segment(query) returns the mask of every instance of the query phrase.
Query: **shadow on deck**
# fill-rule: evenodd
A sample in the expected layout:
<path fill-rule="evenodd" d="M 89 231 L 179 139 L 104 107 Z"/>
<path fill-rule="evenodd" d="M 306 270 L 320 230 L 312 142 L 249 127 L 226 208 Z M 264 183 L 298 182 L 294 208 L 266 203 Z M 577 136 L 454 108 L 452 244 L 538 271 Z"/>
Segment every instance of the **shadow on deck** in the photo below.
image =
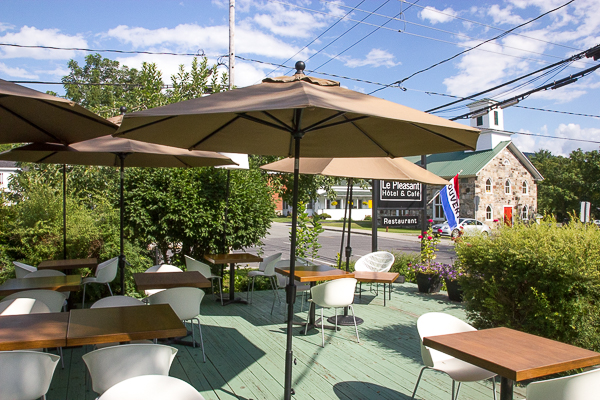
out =
<path fill-rule="evenodd" d="M 383 307 L 383 291 L 377 296 L 364 285 L 361 301 L 356 297 L 355 312 L 366 322 L 359 326 L 360 343 L 356 342 L 354 327 L 344 327 L 337 333 L 325 331 L 326 346 L 322 349 L 320 331 L 312 330 L 305 336 L 299 327 L 294 328 L 294 355 L 296 362 L 293 373 L 294 399 L 410 399 L 419 371 L 422 366 L 416 320 L 421 314 L 434 311 L 445 312 L 464 319 L 465 315 L 462 305 L 448 301 L 446 294 L 426 295 L 417 293 L 416 284 L 398 284 L 393 287 L 392 299 Z M 272 291 L 254 292 L 254 303 L 250 305 L 235 304 L 223 307 L 207 295 L 202 305 L 201 318 L 207 362 L 203 363 L 200 348 L 176 346 L 179 350 L 171 369 L 171 375 L 189 382 L 207 399 L 281 399 L 283 395 L 284 363 L 286 338 L 284 322 L 286 306 L 277 302 L 271 316 L 273 297 Z M 65 349 L 65 369 L 57 368 L 47 399 L 96 399 L 81 356 L 91 348 L 80 348 Z M 433 400 L 450 399 L 451 380 L 443 374 L 427 370 L 415 398 Z M 462 384 L 460 399 L 465 400 L 492 399 L 491 382 Z M 296 318 L 304 320 L 306 316 L 306 303 L 304 312 L 300 312 L 300 297 L 296 303 Z M 516 388 L 515 398 L 520 398 L 521 389 Z M 326 316 L 332 315 L 333 311 L 326 310 Z"/>

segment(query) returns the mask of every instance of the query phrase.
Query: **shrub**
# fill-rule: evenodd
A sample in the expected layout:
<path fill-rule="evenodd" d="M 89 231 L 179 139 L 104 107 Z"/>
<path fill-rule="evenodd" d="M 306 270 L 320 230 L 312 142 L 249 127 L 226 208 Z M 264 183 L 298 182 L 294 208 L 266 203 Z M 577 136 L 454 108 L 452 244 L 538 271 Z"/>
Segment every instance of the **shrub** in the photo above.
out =
<path fill-rule="evenodd" d="M 327 219 L 331 218 L 331 215 L 330 215 L 326 213 L 321 213 L 320 216 L 320 218 L 324 220 Z"/>
<path fill-rule="evenodd" d="M 396 272 L 405 277 L 406 281 L 416 283 L 415 271 L 410 267 L 420 262 L 420 257 L 419 253 L 399 253 L 393 252 L 395 259 L 394 263 L 391 268 L 389 272 Z"/>
<path fill-rule="evenodd" d="M 559 227 L 545 219 L 541 224 L 526 225 L 517 224 L 513 227 L 500 227 L 492 237 L 470 237 L 457 242 L 456 247 L 457 254 L 466 274 L 461 280 L 468 317 L 477 328 L 504 326 L 597 351 L 600 346 L 600 229 L 584 225 L 576 221 Z"/>
<path fill-rule="evenodd" d="M 372 216 L 370 215 L 366 215 L 364 219 L 364 221 L 370 221 L 372 220 Z"/>

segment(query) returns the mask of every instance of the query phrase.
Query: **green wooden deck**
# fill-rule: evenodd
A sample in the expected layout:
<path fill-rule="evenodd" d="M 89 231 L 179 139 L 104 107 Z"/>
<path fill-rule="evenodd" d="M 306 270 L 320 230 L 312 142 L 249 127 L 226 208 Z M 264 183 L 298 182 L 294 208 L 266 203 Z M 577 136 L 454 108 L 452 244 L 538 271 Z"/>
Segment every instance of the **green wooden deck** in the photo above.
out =
<path fill-rule="evenodd" d="M 395 284 L 391 300 L 383 307 L 382 291 L 378 297 L 368 291 L 368 285 L 363 285 L 362 301 L 356 298 L 355 313 L 366 321 L 359 327 L 360 343 L 356 342 L 354 327 L 344 327 L 337 333 L 326 329 L 326 347 L 321 348 L 321 332 L 313 329 L 304 337 L 299 327 L 294 329 L 294 357 L 298 360 L 293 369 L 294 399 L 410 399 L 419 372 L 422 367 L 416 321 L 420 314 L 433 311 L 445 312 L 464 319 L 465 314 L 461 305 L 447 301 L 446 294 L 428 295 L 418 294 L 414 284 Z M 283 394 L 285 343 L 285 304 L 276 304 L 274 314 L 270 314 L 273 295 L 271 291 L 254 292 L 254 303 L 250 305 L 235 304 L 223 307 L 209 296 L 203 300 L 201 318 L 207 361 L 203 363 L 200 348 L 176 346 L 179 350 L 171 369 L 171 375 L 189 382 L 208 400 L 225 399 L 281 399 Z M 74 348 L 64 350 L 65 369 L 57 368 L 47 399 L 95 399 L 82 357 L 87 348 Z M 429 400 L 450 399 L 451 381 L 446 375 L 432 371 L 425 371 L 416 398 Z M 491 382 L 462 384 L 459 396 L 461 400 L 492 399 Z M 300 312 L 300 296 L 296 304 L 298 318 L 306 318 L 306 304 L 304 312 Z M 524 389 L 516 388 L 515 399 L 523 398 Z M 333 310 L 326 310 L 326 316 L 332 315 Z"/>

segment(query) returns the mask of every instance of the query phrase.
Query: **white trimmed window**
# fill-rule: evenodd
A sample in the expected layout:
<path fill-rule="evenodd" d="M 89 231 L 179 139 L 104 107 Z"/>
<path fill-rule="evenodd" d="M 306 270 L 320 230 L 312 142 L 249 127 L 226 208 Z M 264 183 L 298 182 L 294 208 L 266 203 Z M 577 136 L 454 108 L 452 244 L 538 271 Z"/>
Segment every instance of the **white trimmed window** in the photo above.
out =
<path fill-rule="evenodd" d="M 525 221 L 529 219 L 528 205 L 524 205 L 521 212 L 521 219 Z"/>
<path fill-rule="evenodd" d="M 523 181 L 522 188 L 522 193 L 523 195 L 527 195 L 529 192 L 529 186 L 527 181 Z"/>
<path fill-rule="evenodd" d="M 492 182 L 491 178 L 488 178 L 485 183 L 485 192 L 488 193 L 492 193 Z"/>
<path fill-rule="evenodd" d="M 508 179 L 505 181 L 504 188 L 505 194 L 511 194 L 511 184 L 510 179 Z"/>
<path fill-rule="evenodd" d="M 443 209 L 443 207 L 441 201 L 441 196 L 437 195 L 434 201 L 433 210 L 433 218 L 437 220 L 438 219 L 445 219 L 445 215 Z"/>
<path fill-rule="evenodd" d="M 493 220 L 493 209 L 491 205 L 488 205 L 486 208 L 486 220 L 490 221 Z"/>

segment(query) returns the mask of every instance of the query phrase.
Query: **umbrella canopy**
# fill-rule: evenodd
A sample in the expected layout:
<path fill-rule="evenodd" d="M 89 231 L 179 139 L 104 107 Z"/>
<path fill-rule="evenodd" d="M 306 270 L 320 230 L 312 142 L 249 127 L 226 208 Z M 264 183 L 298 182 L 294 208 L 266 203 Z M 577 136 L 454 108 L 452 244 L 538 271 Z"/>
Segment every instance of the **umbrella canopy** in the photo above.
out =
<path fill-rule="evenodd" d="M 112 123 L 69 100 L 50 95 L 9 82 L 0 79 L 0 144 L 9 143 L 46 142 L 68 144 L 114 133 L 118 126 Z"/>
<path fill-rule="evenodd" d="M 297 73 L 292 77 L 268 78 L 260 84 L 125 115 L 123 122 L 115 135 L 183 148 L 264 155 L 291 156 L 295 158 L 290 264 L 290 277 L 295 275 L 294 257 L 296 244 L 299 157 L 393 157 L 448 152 L 476 148 L 479 130 L 378 98 L 341 88 L 337 82 L 304 76 L 304 62 L 296 62 Z M 286 289 L 288 305 L 284 393 L 284 400 L 292 399 L 292 367 L 293 363 L 292 338 L 293 303 L 296 296 L 294 279 L 290 279 Z"/>
<path fill-rule="evenodd" d="M 403 158 L 301 158 L 299 173 L 304 174 L 316 174 L 339 177 L 366 179 L 379 179 L 419 183 L 435 185 L 447 185 L 447 181 L 425 169 Z M 294 159 L 287 158 L 259 167 L 264 170 L 288 173 L 294 173 Z"/>
<path fill-rule="evenodd" d="M 119 267 L 121 271 L 121 290 L 124 295 L 124 234 L 123 230 L 124 222 L 124 199 L 123 195 L 124 177 L 124 167 L 193 167 L 227 165 L 235 164 L 231 159 L 218 153 L 203 151 L 189 151 L 171 147 L 113 137 L 109 135 L 66 146 L 58 144 L 44 143 L 35 143 L 0 153 L 0 160 L 19 161 L 39 163 L 114 166 L 120 166 L 120 254 Z"/>

